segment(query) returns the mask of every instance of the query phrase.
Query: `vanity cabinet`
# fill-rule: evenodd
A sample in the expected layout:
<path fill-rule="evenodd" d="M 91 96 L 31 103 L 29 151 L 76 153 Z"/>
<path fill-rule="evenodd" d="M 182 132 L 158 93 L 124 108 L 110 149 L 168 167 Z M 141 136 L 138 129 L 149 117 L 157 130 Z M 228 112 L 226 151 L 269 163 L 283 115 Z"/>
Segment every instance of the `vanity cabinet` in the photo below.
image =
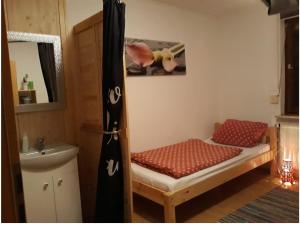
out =
<path fill-rule="evenodd" d="M 52 177 L 47 174 L 37 173 L 33 175 L 23 176 L 24 194 L 25 204 L 26 210 L 27 222 L 56 222 L 55 198 L 53 190 L 53 184 Z"/>
<path fill-rule="evenodd" d="M 22 173 L 26 216 L 27 222 L 82 222 L 80 193 L 78 173 L 77 158 L 74 158 L 66 164 L 54 169 L 33 171 L 22 169 Z"/>
<path fill-rule="evenodd" d="M 53 177 L 56 208 L 57 222 L 81 222 L 81 215 L 80 198 L 78 198 L 80 195 L 78 176 L 77 171 L 72 171 L 70 172 L 61 174 L 61 175 Z"/>

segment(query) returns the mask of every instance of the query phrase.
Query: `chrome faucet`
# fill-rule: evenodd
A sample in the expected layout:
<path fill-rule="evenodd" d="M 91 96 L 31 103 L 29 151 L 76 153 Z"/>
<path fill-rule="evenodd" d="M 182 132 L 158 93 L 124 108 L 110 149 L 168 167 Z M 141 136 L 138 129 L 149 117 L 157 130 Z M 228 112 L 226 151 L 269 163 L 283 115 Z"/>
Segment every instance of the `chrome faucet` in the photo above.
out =
<path fill-rule="evenodd" d="M 45 138 L 41 137 L 40 137 L 38 138 L 37 138 L 36 142 L 36 146 L 37 150 L 41 152 L 45 147 Z"/>

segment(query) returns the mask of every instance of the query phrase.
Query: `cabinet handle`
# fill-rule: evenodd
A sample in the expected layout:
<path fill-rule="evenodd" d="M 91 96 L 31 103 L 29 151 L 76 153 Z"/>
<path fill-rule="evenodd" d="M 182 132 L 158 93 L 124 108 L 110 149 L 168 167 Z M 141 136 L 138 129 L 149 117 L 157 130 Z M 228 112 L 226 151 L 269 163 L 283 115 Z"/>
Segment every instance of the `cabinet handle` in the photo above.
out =
<path fill-rule="evenodd" d="M 46 190 L 49 185 L 48 183 L 44 183 L 43 186 L 43 190 Z"/>
<path fill-rule="evenodd" d="M 58 179 L 58 186 L 60 186 L 62 184 L 63 180 L 64 179 L 59 178 L 61 179 Z"/>

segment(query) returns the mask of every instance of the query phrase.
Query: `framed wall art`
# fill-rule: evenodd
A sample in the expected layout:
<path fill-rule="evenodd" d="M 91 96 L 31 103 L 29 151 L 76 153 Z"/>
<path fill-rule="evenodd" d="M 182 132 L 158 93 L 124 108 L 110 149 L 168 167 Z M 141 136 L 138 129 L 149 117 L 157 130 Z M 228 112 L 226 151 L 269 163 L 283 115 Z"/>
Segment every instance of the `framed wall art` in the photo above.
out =
<path fill-rule="evenodd" d="M 168 75 L 185 75 L 186 73 L 185 48 L 185 44 L 178 42 L 157 41 L 151 40 L 141 39 L 125 38 L 125 53 L 127 76 L 145 76 Z"/>

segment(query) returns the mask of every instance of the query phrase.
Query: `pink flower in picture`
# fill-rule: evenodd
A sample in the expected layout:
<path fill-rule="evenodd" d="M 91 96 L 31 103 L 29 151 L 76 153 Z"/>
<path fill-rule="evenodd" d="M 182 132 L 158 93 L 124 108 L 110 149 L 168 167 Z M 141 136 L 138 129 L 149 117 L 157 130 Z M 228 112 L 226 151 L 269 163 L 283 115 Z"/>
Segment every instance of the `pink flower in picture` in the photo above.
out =
<path fill-rule="evenodd" d="M 185 56 L 185 47 L 183 43 L 177 42 L 154 41 L 150 40 L 142 39 L 133 39 L 127 38 L 125 46 L 126 54 L 126 64 L 127 74 L 131 76 L 132 75 L 184 75 L 186 71 Z"/>
<path fill-rule="evenodd" d="M 142 42 L 137 43 L 131 44 L 126 45 L 126 49 L 127 53 L 135 64 L 140 65 L 144 67 L 151 65 L 154 61 L 154 59 L 152 51 L 148 45 Z"/>

